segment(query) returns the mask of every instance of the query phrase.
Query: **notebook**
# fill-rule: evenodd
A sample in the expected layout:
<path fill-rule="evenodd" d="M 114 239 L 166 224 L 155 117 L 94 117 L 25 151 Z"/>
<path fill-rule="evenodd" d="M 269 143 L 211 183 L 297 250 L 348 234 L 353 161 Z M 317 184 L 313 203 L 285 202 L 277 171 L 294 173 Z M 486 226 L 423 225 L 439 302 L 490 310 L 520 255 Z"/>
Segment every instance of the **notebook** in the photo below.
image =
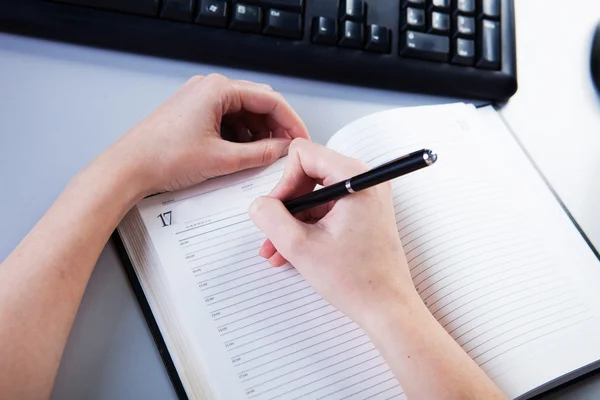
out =
<path fill-rule="evenodd" d="M 456 104 L 387 110 L 356 120 L 333 135 L 327 147 L 375 166 L 418 149 L 429 148 L 439 153 L 434 165 L 392 181 L 396 223 L 417 292 L 439 322 L 481 368 L 510 398 L 527 398 L 597 367 L 600 356 L 600 263 L 594 251 L 503 124 L 484 122 L 479 111 L 469 104 Z M 188 189 L 147 197 L 131 210 L 118 227 L 118 239 L 130 278 L 179 397 L 197 400 L 403 399 L 403 389 L 363 330 L 317 294 L 292 265 L 274 269 L 257 252 L 265 238 L 248 217 L 247 209 L 256 196 L 267 194 L 281 177 L 285 158 L 269 166 L 214 179 Z"/>

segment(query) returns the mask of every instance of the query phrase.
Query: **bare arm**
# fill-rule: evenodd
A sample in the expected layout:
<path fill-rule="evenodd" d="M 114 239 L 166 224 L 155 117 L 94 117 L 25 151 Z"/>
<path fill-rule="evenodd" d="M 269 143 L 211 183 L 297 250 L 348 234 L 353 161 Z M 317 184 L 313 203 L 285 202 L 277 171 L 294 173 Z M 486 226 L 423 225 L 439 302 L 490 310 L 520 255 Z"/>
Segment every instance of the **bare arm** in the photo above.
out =
<path fill-rule="evenodd" d="M 410 399 L 504 399 L 503 394 L 432 316 L 421 300 L 414 287 L 396 227 L 390 185 L 380 185 L 292 217 L 279 200 L 288 199 L 312 191 L 316 182 L 326 185 L 341 181 L 367 170 L 362 163 L 305 140 L 299 139 L 292 142 L 283 178 L 269 196 L 257 199 L 250 210 L 253 220 L 269 239 L 262 246 L 260 254 L 276 266 L 282 266 L 288 259 L 323 297 L 358 323 L 372 339 Z"/>
<path fill-rule="evenodd" d="M 292 137 L 309 137 L 306 128 L 282 97 L 265 85 L 229 80 L 221 76 L 194 77 L 156 111 L 134 128 L 72 180 L 50 209 L 13 252 L 0 265 L 0 397 L 15 399 L 49 398 L 68 335 L 90 275 L 101 251 L 122 217 L 141 198 L 155 192 L 178 189 L 198 183 L 208 178 L 246 168 L 269 164 L 285 154 Z M 230 123 L 236 143 L 221 140 L 220 129 L 222 123 Z"/>

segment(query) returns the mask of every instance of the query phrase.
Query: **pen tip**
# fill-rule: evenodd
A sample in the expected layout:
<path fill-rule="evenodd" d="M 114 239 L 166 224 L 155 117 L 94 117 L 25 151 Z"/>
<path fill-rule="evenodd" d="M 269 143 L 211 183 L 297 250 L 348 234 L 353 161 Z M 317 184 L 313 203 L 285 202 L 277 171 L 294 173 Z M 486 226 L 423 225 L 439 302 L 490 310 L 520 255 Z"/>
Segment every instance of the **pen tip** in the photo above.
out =
<path fill-rule="evenodd" d="M 423 158 L 425 162 L 428 166 L 431 165 L 437 161 L 437 154 L 431 150 L 425 150 L 425 152 L 423 156 Z"/>

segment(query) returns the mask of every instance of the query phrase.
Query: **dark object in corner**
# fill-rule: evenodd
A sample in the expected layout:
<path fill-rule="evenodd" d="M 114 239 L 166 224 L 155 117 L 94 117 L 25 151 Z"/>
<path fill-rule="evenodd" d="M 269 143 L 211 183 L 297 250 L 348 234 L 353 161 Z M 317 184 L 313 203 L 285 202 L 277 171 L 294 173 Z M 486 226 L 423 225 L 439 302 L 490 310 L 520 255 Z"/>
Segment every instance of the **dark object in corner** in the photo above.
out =
<path fill-rule="evenodd" d="M 594 82 L 596 88 L 600 93 L 600 21 L 596 28 L 592 44 L 591 63 L 591 70 L 592 78 Z"/>

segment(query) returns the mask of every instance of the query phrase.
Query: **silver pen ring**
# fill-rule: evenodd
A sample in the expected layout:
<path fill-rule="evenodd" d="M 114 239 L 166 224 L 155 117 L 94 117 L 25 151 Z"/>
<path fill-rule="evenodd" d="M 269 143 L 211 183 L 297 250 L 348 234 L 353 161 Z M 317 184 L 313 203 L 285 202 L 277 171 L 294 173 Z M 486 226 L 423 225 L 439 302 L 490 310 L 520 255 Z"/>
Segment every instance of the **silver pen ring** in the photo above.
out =
<path fill-rule="evenodd" d="M 345 185 L 346 189 L 350 194 L 355 193 L 351 185 L 350 179 L 348 179 L 347 181 L 346 179 Z"/>

